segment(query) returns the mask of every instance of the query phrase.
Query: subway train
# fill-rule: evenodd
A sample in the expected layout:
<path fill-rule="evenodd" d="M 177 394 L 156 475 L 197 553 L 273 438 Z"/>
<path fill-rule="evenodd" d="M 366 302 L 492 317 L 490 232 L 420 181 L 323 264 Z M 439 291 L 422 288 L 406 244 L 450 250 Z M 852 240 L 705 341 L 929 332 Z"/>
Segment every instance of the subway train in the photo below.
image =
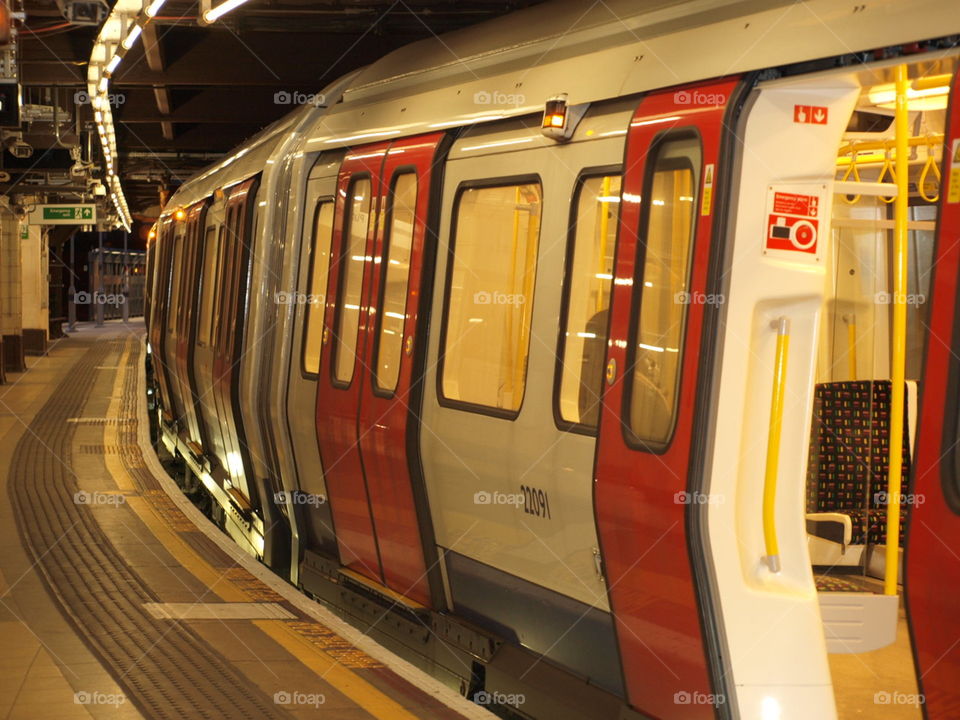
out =
<path fill-rule="evenodd" d="M 872 716 L 879 705 L 902 704 L 930 719 L 960 717 L 960 424 L 960 234 L 960 12 L 942 1 L 632 3 L 551 2 L 406 47 L 325 86 L 291 113 L 180 187 L 163 210 L 148 248 L 147 337 L 160 445 L 179 460 L 226 534 L 285 578 L 505 718 L 836 718 L 839 706 Z M 882 686 L 868 696 L 835 657 L 894 647 L 900 642 L 905 686 Z"/>

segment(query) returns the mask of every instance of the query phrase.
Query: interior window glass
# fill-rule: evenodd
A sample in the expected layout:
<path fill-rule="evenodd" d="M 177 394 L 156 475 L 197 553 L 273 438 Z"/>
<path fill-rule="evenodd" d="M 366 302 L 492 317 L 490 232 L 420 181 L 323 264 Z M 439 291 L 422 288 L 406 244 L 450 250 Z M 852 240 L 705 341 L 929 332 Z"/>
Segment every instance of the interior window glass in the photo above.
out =
<path fill-rule="evenodd" d="M 297 302 L 305 306 L 305 331 L 303 351 L 303 371 L 309 374 L 316 374 L 319 369 L 325 299 L 330 261 L 330 256 L 335 205 L 332 200 L 322 200 L 317 203 L 310 254 L 310 266 L 308 288 L 309 292 L 303 304 L 298 297 Z"/>
<path fill-rule="evenodd" d="M 572 230 L 572 245 L 566 292 L 566 321 L 562 338 L 562 357 L 559 402 L 560 417 L 565 421 L 596 427 L 599 415 L 599 400 L 603 379 L 608 311 L 612 277 L 621 181 L 619 174 L 583 178 L 579 184 L 575 201 L 576 213 Z"/>
<path fill-rule="evenodd" d="M 385 278 L 381 310 L 376 371 L 377 385 L 381 390 L 393 391 L 397 385 L 403 349 L 410 258 L 413 238 L 418 183 L 416 174 L 408 172 L 396 177 L 389 198 L 389 232 L 387 239 Z"/>
<path fill-rule="evenodd" d="M 682 355 L 682 344 L 686 314 L 692 243 L 695 214 L 695 178 L 699 177 L 700 152 L 697 140 L 684 139 L 665 142 L 657 151 L 650 183 L 646 227 L 639 240 L 644 244 L 641 292 L 630 384 L 629 425 L 635 437 L 646 443 L 663 444 L 668 442 L 673 430 Z"/>
<path fill-rule="evenodd" d="M 339 290 L 338 319 L 335 336 L 335 377 L 338 381 L 349 383 L 354 373 L 359 324 L 363 271 L 365 260 L 366 244 L 370 217 L 372 188 L 370 179 L 362 178 L 353 182 L 348 193 L 344 232 L 345 242 L 342 260 L 344 266 L 341 285 Z"/>
<path fill-rule="evenodd" d="M 212 323 L 213 303 L 217 281 L 217 262 L 219 242 L 215 225 L 206 229 L 205 236 L 201 282 L 201 299 L 199 311 L 197 338 L 199 344 L 204 345 L 209 344 Z"/>

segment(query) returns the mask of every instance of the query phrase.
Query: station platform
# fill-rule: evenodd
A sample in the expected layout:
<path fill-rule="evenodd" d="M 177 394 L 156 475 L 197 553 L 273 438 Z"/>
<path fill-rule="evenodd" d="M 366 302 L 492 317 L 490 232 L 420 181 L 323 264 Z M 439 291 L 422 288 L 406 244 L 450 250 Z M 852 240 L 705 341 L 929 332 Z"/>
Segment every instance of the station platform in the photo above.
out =
<path fill-rule="evenodd" d="M 381 647 L 238 550 L 181 495 L 150 449 L 144 392 L 142 324 L 112 322 L 99 329 L 87 325 L 52 345 L 45 356 L 29 359 L 27 372 L 11 376 L 0 390 L 0 477 L 6 501 L 0 504 L 0 717 L 16 720 L 23 718 L 335 718 L 341 720 L 483 719 L 495 716 Z"/>

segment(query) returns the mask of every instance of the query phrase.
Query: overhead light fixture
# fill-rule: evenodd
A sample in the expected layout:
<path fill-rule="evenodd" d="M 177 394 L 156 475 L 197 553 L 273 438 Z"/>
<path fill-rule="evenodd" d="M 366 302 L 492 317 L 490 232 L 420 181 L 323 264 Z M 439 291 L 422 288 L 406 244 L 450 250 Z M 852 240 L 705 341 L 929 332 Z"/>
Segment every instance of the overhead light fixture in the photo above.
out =
<path fill-rule="evenodd" d="M 207 23 L 212 23 L 249 0 L 227 0 L 202 12 L 202 20 Z"/>
<path fill-rule="evenodd" d="M 166 0 L 154 0 L 146 7 L 145 11 L 144 11 L 147 17 L 152 18 L 156 16 L 160 9 L 164 4 Z"/>
<path fill-rule="evenodd" d="M 106 74 L 112 74 L 116 69 L 119 65 L 122 59 L 122 55 L 116 54 L 111 59 L 109 63 L 107 64 L 106 69 Z"/>
<path fill-rule="evenodd" d="M 939 84 L 941 76 L 922 78 L 913 82 L 907 91 L 907 99 L 911 110 L 925 110 L 946 109 L 950 88 L 949 83 Z M 893 109 L 896 99 L 896 91 L 893 83 L 886 83 L 869 88 L 867 95 L 869 101 L 872 105 L 889 109 Z"/>
<path fill-rule="evenodd" d="M 109 79 L 107 76 L 103 76 L 100 80 L 98 86 L 101 93 L 106 93 L 109 86 Z"/>
<path fill-rule="evenodd" d="M 139 37 L 142 31 L 142 27 L 139 25 L 134 25 L 133 27 L 121 44 L 125 50 L 129 50 Z"/>

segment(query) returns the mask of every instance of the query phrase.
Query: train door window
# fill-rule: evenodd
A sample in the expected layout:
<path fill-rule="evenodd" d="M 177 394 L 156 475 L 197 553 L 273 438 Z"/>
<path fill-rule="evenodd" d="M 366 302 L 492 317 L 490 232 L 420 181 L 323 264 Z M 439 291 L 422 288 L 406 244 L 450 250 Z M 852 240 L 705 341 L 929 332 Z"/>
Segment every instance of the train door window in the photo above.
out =
<path fill-rule="evenodd" d="M 589 428 L 596 428 L 599 415 L 599 401 L 603 379 L 608 312 L 612 280 L 621 180 L 620 175 L 581 176 L 576 189 L 567 259 L 566 292 L 562 314 L 563 322 L 558 355 L 560 359 L 558 404 L 559 416 L 564 422 Z"/>
<path fill-rule="evenodd" d="M 214 281 L 211 286 L 214 296 L 214 306 L 212 312 L 212 316 L 210 332 L 210 343 L 212 344 L 213 338 L 219 337 L 222 321 L 224 296 L 226 291 L 224 287 L 226 280 L 225 269 L 227 246 L 225 241 L 226 225 L 226 220 L 219 226 L 215 264 L 217 269 L 214 275 Z"/>
<path fill-rule="evenodd" d="M 323 199 L 317 202 L 310 254 L 310 266 L 307 299 L 303 304 L 305 311 L 302 371 L 309 376 L 316 376 L 319 369 L 323 322 L 323 313 L 329 268 L 335 205 L 332 199 Z"/>
<path fill-rule="evenodd" d="M 685 137 L 660 142 L 650 163 L 646 187 L 645 227 L 640 238 L 642 269 L 638 306 L 634 310 L 635 323 L 627 388 L 627 411 L 632 439 L 654 450 L 669 444 L 675 420 L 687 302 L 682 301 L 688 291 L 696 200 L 695 180 L 700 174 L 701 152 L 698 138 Z"/>
<path fill-rule="evenodd" d="M 174 332 L 175 323 L 178 316 L 183 278 L 182 269 L 184 249 L 184 237 L 182 233 L 178 233 L 173 236 L 174 250 L 174 254 L 173 273 L 171 286 L 170 312 L 175 321 L 168 323 L 168 332 Z"/>
<path fill-rule="evenodd" d="M 397 385 L 403 348 L 409 271 L 413 238 L 418 185 L 416 173 L 406 172 L 395 176 L 389 197 L 384 276 L 383 292 L 377 341 L 376 386 L 380 391 L 393 392 Z"/>
<path fill-rule="evenodd" d="M 216 284 L 218 248 L 219 243 L 215 226 L 208 226 L 205 233 L 201 282 L 201 297 L 199 307 L 198 330 L 197 335 L 198 343 L 205 346 L 209 344 Z"/>
<path fill-rule="evenodd" d="M 442 396 L 445 400 L 485 407 L 512 416 L 518 412 L 522 402 L 525 384 L 537 256 L 540 232 L 542 188 L 538 180 L 521 183 L 460 189 L 455 206 L 455 225 L 445 319 L 442 379 Z"/>
<path fill-rule="evenodd" d="M 362 178 L 353 181 L 348 192 L 347 211 L 344 221 L 344 242 L 342 250 L 343 267 L 337 306 L 338 318 L 335 335 L 335 379 L 341 383 L 350 383 L 354 373 L 359 326 L 363 271 L 365 261 L 366 245 L 372 202 L 372 184 L 370 178 Z"/>

